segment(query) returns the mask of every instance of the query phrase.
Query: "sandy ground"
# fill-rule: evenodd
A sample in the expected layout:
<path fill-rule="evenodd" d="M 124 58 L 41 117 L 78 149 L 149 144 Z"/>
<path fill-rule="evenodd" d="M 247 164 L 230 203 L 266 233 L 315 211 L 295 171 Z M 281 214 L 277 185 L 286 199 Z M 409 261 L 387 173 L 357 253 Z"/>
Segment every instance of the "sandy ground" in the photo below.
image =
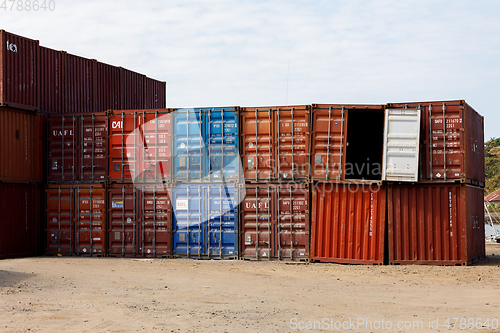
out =
<path fill-rule="evenodd" d="M 448 317 L 451 331 L 456 318 L 455 330 L 474 332 L 495 332 L 500 318 L 500 245 L 487 245 L 487 259 L 468 267 L 398 266 L 368 266 L 325 264 L 290 264 L 274 262 L 125 259 L 107 258 L 35 258 L 0 261 L 0 332 L 131 332 L 136 331 L 201 332 L 287 332 L 302 328 L 306 331 L 313 331 L 438 332 L 447 331 L 446 321 Z M 480 326 L 489 318 L 490 328 Z"/>

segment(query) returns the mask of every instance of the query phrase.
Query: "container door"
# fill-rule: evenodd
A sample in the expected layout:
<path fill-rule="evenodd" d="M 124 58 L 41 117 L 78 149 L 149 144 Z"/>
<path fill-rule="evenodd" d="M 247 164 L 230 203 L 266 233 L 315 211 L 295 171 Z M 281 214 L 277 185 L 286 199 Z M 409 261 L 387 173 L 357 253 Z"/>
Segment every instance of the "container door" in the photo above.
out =
<path fill-rule="evenodd" d="M 237 228 L 238 204 L 237 191 L 234 186 L 222 185 L 208 185 L 207 191 L 208 193 L 207 197 L 208 215 L 206 239 L 207 250 L 206 254 L 210 257 L 223 259 L 228 258 L 237 258 Z"/>
<path fill-rule="evenodd" d="M 138 227 L 137 223 L 138 219 L 138 192 L 134 186 L 119 185 L 109 189 L 108 194 L 108 228 L 109 232 L 108 236 L 109 250 L 109 254 L 120 256 L 136 256 L 138 253 Z"/>
<path fill-rule="evenodd" d="M 67 182 L 74 182 L 79 180 L 78 171 L 79 173 L 78 160 L 78 140 L 79 118 L 71 116 L 69 117 L 61 117 L 49 118 L 48 123 L 49 130 L 48 141 L 48 181 Z"/>
<path fill-rule="evenodd" d="M 408 182 L 418 182 L 419 145 L 420 129 L 420 117 L 421 111 L 419 107 L 414 109 L 385 109 L 385 116 L 384 139 L 384 151 L 382 169 L 382 180 Z"/>
<path fill-rule="evenodd" d="M 239 179 L 240 162 L 238 144 L 238 114 L 233 107 L 225 110 L 222 108 L 209 109 L 205 114 L 207 118 L 206 125 L 206 138 L 205 143 L 207 147 L 207 174 L 210 181 L 232 181 L 237 182 Z"/>
<path fill-rule="evenodd" d="M 206 222 L 205 205 L 206 199 L 204 196 L 204 188 L 200 185 L 179 185 L 173 189 L 174 220 L 173 231 L 173 254 L 180 256 L 194 257 L 201 258 L 204 254 L 205 226 Z"/>
<path fill-rule="evenodd" d="M 74 190 L 76 191 L 75 206 L 75 228 L 76 238 L 75 243 L 76 253 L 80 255 L 101 255 L 105 253 L 105 234 L 106 230 L 105 225 L 105 189 L 97 187 L 85 187 L 79 186 Z"/>
<path fill-rule="evenodd" d="M 108 165 L 107 161 L 108 157 L 107 149 L 108 145 L 108 125 L 107 116 L 103 115 L 93 115 L 89 116 L 80 116 L 80 143 L 81 147 L 80 152 L 81 154 L 80 171 L 82 182 L 86 182 L 95 183 L 104 182 L 107 178 Z"/>
<path fill-rule="evenodd" d="M 110 116 L 109 121 L 110 128 L 109 131 L 109 179 L 123 182 L 136 179 L 136 172 L 139 163 L 138 144 L 138 131 L 136 129 L 140 124 L 140 118 L 136 112 L 128 113 L 116 113 Z"/>
<path fill-rule="evenodd" d="M 74 238 L 74 230 L 73 226 L 74 214 L 74 192 L 72 187 L 50 186 L 46 191 L 46 207 L 47 219 L 46 234 L 47 238 L 46 243 L 46 254 L 73 254 Z"/>
<path fill-rule="evenodd" d="M 204 159 L 205 149 L 203 139 L 203 114 L 201 110 L 185 109 L 174 110 L 173 118 L 174 122 L 173 126 L 174 136 L 173 140 L 174 160 L 173 181 L 200 181 L 204 176 Z"/>

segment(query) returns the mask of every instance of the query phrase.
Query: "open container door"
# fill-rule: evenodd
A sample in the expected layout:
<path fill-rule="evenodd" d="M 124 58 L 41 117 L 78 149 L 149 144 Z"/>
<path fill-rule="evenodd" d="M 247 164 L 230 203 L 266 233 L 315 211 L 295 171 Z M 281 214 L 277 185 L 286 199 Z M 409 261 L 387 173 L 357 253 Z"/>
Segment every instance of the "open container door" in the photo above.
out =
<path fill-rule="evenodd" d="M 420 122 L 421 112 L 420 108 L 402 108 L 394 109 L 386 108 L 385 113 L 384 140 L 384 146 L 382 172 L 382 180 L 390 181 L 409 182 L 418 182 Z"/>

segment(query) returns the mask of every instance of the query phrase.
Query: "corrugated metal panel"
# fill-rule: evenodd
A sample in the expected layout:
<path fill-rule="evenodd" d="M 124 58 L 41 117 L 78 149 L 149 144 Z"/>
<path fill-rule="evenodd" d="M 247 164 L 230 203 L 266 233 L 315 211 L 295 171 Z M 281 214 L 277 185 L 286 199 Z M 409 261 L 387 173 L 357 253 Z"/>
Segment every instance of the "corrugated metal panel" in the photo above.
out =
<path fill-rule="evenodd" d="M 120 98 L 121 96 L 120 107 L 122 109 L 145 109 L 144 96 L 145 91 L 144 87 L 146 76 L 120 67 Z"/>
<path fill-rule="evenodd" d="M 138 222 L 140 217 L 139 202 L 139 193 L 135 186 L 128 185 L 113 185 L 108 190 L 108 254 L 113 256 L 132 257 L 139 255 L 139 227 Z"/>
<path fill-rule="evenodd" d="M 39 49 L 40 55 L 40 72 L 38 85 L 40 109 L 41 111 L 59 114 L 63 112 L 63 79 L 65 75 L 63 61 L 64 54 L 62 51 L 58 51 L 41 46 Z"/>
<path fill-rule="evenodd" d="M 46 230 L 46 247 L 45 252 L 52 255 L 59 254 L 69 255 L 74 253 L 75 240 L 74 219 L 75 208 L 74 203 L 74 191 L 72 185 L 48 185 L 46 189 Z"/>
<path fill-rule="evenodd" d="M 140 244 L 139 250 L 143 257 L 170 257 L 172 253 L 172 208 L 168 189 L 162 186 L 150 185 L 141 185 L 141 198 L 140 209 L 141 213 Z"/>
<path fill-rule="evenodd" d="M 174 212 L 173 229 L 173 255 L 184 257 L 222 259 L 237 258 L 238 254 L 237 236 L 238 198 L 238 188 L 233 185 L 221 184 L 183 184 L 173 187 L 173 208 Z"/>
<path fill-rule="evenodd" d="M 78 163 L 79 132 L 80 128 L 79 124 L 80 120 L 78 116 L 75 115 L 48 117 L 48 135 L 47 174 L 47 180 L 50 182 L 76 182 L 80 179 L 79 173 L 81 168 Z"/>
<path fill-rule="evenodd" d="M 72 113 L 93 112 L 93 98 L 92 94 L 93 86 L 93 67 L 92 60 L 66 53 L 64 53 L 64 69 L 65 73 L 64 90 L 64 97 L 63 101 L 64 105 L 63 109 L 65 113 Z"/>
<path fill-rule="evenodd" d="M 41 232 L 40 215 L 40 189 L 38 185 L 22 184 L 8 184 L 0 183 L 0 210 L 1 214 L 0 223 L 0 259 L 33 256 L 39 255 L 41 248 L 41 240 L 40 233 Z"/>
<path fill-rule="evenodd" d="M 268 184 L 246 184 L 246 195 L 240 206 L 240 255 L 242 259 L 257 260 L 280 260 L 307 261 L 309 257 L 309 224 L 310 220 L 309 201 L 309 184 L 286 185 Z"/>
<path fill-rule="evenodd" d="M 315 261 L 357 264 L 383 264 L 384 258 L 385 219 L 386 201 L 386 191 L 384 187 L 353 184 L 316 183 L 312 195 L 312 211 L 311 226 L 312 230 L 311 241 L 311 260 Z"/>
<path fill-rule="evenodd" d="M 109 110 L 123 109 L 120 104 L 121 99 L 120 92 L 120 68 L 94 60 L 92 61 L 93 71 L 93 93 L 92 98 L 94 103 L 93 108 L 93 112 L 103 112 Z"/>
<path fill-rule="evenodd" d="M 104 255 L 106 250 L 106 190 L 101 186 L 84 185 L 74 186 L 75 208 L 74 216 L 75 218 L 75 253 L 78 255 Z"/>
<path fill-rule="evenodd" d="M 136 130 L 140 125 L 141 118 L 136 111 L 116 111 L 109 116 L 109 140 L 108 144 L 109 158 L 109 176 L 110 180 L 122 182 L 131 182 L 136 176 L 136 170 L 139 170 L 140 154 L 138 147 L 140 141 L 139 132 Z"/>
<path fill-rule="evenodd" d="M 276 156 L 277 160 L 275 164 L 277 169 L 276 174 L 280 180 L 304 180 L 309 179 L 310 175 L 309 162 L 310 164 L 310 135 L 309 131 L 310 121 L 310 105 L 294 106 L 273 107 L 273 113 L 275 113 L 275 134 Z"/>
<path fill-rule="evenodd" d="M 263 107 L 264 108 L 241 108 L 240 113 L 240 134 L 241 138 L 240 147 L 240 153 L 242 161 L 243 170 L 243 174 L 246 181 L 260 182 L 275 179 L 275 159 L 274 138 L 274 115 L 271 109 Z"/>
<path fill-rule="evenodd" d="M 145 77 L 144 86 L 145 91 L 144 96 L 144 108 L 149 109 L 155 109 L 166 108 L 166 82 L 158 81 L 148 77 Z"/>
<path fill-rule="evenodd" d="M 205 175 L 205 152 L 205 147 L 204 142 L 205 130 L 204 125 L 205 113 L 200 109 L 178 109 L 174 111 L 172 118 L 173 126 L 173 153 L 174 157 L 172 174 L 174 182 L 191 181 L 196 181 L 200 182 Z"/>
<path fill-rule="evenodd" d="M 0 106 L 5 106 L 30 110 L 38 109 L 39 105 L 37 96 L 38 64 L 38 60 L 39 42 L 0 30 L 0 39 L 1 43 L 0 52 Z"/>
<path fill-rule="evenodd" d="M 421 116 L 419 107 L 415 109 L 385 109 L 385 115 L 384 138 L 384 151 L 382 167 L 382 180 L 393 181 L 414 182 L 418 182 L 419 161 L 420 127 L 420 120 Z"/>
<path fill-rule="evenodd" d="M 46 171 L 47 145 L 47 115 L 41 114 L 37 114 L 35 120 L 35 181 L 41 183 L 46 181 L 47 169 Z"/>
<path fill-rule="evenodd" d="M 79 158 L 80 176 L 79 180 L 85 183 L 97 183 L 106 181 L 108 172 L 108 117 L 103 114 L 94 113 L 92 114 L 82 114 L 78 115 L 80 128 L 79 133 L 79 139 L 77 144 L 79 148 Z"/>
<path fill-rule="evenodd" d="M 33 182 L 38 180 L 40 163 L 37 159 L 37 152 L 41 144 L 39 138 L 38 128 L 35 126 L 38 118 L 35 113 L 11 109 L 4 108 L 0 110 L 0 181 L 7 182 Z"/>
<path fill-rule="evenodd" d="M 389 264 L 424 264 L 447 265 L 463 265 L 470 264 L 484 257 L 484 230 L 483 189 L 467 185 L 455 184 L 427 184 L 429 185 L 393 186 L 389 189 L 388 208 Z"/>
<path fill-rule="evenodd" d="M 238 111 L 237 107 L 230 107 L 226 108 L 213 108 L 205 109 L 205 135 L 204 140 L 206 148 L 206 178 L 211 182 L 225 181 L 228 182 L 238 182 L 240 179 L 240 161 L 238 143 L 239 139 L 238 134 L 239 132 L 238 127 Z"/>

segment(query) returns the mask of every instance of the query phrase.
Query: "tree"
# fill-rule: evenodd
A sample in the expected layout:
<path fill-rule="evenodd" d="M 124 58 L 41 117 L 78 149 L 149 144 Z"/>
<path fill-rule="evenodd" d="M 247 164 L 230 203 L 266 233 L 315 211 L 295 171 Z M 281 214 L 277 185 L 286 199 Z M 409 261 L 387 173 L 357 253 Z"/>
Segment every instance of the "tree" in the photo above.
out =
<path fill-rule="evenodd" d="M 500 187 L 500 138 L 493 138 L 485 143 L 485 174 L 486 182 L 485 186 L 486 194 L 488 194 L 494 191 Z"/>

